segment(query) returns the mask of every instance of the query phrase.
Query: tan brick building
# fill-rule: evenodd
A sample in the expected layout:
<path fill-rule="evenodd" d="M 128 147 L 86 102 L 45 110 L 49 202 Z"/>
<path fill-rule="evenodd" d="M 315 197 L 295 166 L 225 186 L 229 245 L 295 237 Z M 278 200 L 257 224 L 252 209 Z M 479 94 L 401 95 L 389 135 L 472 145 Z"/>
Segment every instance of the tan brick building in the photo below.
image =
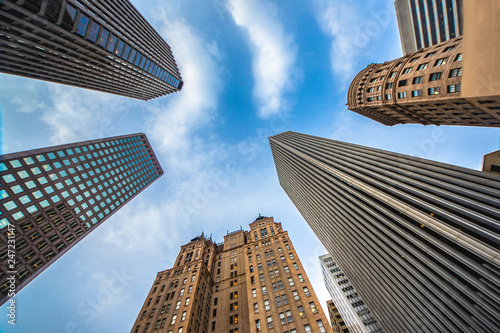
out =
<path fill-rule="evenodd" d="M 331 322 L 334 333 L 349 333 L 349 330 L 345 324 L 337 308 L 331 299 L 330 301 L 327 301 L 327 305 L 330 318 L 330 322 Z"/>
<path fill-rule="evenodd" d="M 131 333 L 194 333 L 217 332 L 239 333 L 254 332 L 281 332 L 285 333 L 324 332 L 333 333 L 330 326 L 292 244 L 287 232 L 282 229 L 281 223 L 274 222 L 273 218 L 259 216 L 250 226 L 250 231 L 240 230 L 226 234 L 223 243 L 217 244 L 202 235 L 182 246 L 173 268 L 159 272 L 133 327 Z"/>
<path fill-rule="evenodd" d="M 476 57 L 472 54 L 467 58 L 463 51 L 462 37 L 458 37 L 408 54 L 400 58 L 380 64 L 371 64 L 356 75 L 349 88 L 347 102 L 348 108 L 353 111 L 386 125 L 391 125 L 410 123 L 417 123 L 425 125 L 454 125 L 500 127 L 500 94 L 492 90 L 485 93 L 479 91 L 473 94 L 461 88 L 469 78 L 475 79 L 475 69 L 465 70 L 467 61 L 474 62 Z"/>

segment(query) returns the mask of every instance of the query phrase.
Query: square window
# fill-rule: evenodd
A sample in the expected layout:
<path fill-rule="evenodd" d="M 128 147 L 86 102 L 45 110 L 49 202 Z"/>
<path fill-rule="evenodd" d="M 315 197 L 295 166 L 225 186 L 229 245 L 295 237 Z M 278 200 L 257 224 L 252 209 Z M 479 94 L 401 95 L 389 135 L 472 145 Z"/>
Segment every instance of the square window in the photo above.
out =
<path fill-rule="evenodd" d="M 22 166 L 22 164 L 17 160 L 13 160 L 9 162 L 13 168 L 17 168 Z"/>
<path fill-rule="evenodd" d="M 417 76 L 419 77 L 414 77 L 413 82 L 413 84 L 418 84 L 423 82 L 423 76 Z"/>
<path fill-rule="evenodd" d="M 29 177 L 29 174 L 24 170 L 18 172 L 17 173 L 21 179 L 23 179 Z"/>
<path fill-rule="evenodd" d="M 34 164 L 35 163 L 32 157 L 27 157 L 25 158 L 24 159 L 25 163 L 28 165 Z"/>
<path fill-rule="evenodd" d="M 10 174 L 6 174 L 8 175 L 3 175 L 2 177 L 6 183 L 14 182 L 16 180 L 14 176 Z"/>
<path fill-rule="evenodd" d="M 32 189 L 32 188 L 36 187 L 36 185 L 34 181 L 29 181 L 24 184 L 26 185 L 28 189 Z M 21 190 L 22 192 L 22 189 Z"/>

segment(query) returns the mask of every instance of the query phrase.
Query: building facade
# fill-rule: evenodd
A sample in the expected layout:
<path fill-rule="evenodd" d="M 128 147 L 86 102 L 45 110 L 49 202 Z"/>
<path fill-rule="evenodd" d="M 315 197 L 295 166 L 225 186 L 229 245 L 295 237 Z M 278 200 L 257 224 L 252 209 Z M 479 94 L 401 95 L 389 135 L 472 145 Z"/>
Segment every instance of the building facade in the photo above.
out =
<path fill-rule="evenodd" d="M 5 303 L 13 292 L 18 292 L 113 214 L 157 179 L 163 172 L 145 135 L 140 133 L 135 134 L 81 142 L 8 154 L 0 156 L 0 259 L 2 263 L 0 270 L 0 280 L 1 304 Z M 15 284 L 9 277 L 15 275 Z"/>
<path fill-rule="evenodd" d="M 403 52 L 405 54 L 417 51 L 419 49 L 428 47 L 462 35 L 463 33 L 463 0 L 396 0 L 394 4 L 398 23 Z"/>
<path fill-rule="evenodd" d="M 180 90 L 183 82 L 169 46 L 128 0 L 90 0 L 86 1 L 68 0 L 28 0 L 24 1 L 4 0 L 0 5 L 0 72 L 105 92 L 145 100 L 157 97 Z"/>
<path fill-rule="evenodd" d="M 497 150 L 497 151 L 484 155 L 483 162 L 483 169 L 481 169 L 485 172 L 489 172 L 493 173 L 498 174 L 500 175 L 500 150 Z"/>
<path fill-rule="evenodd" d="M 159 272 L 132 328 L 131 333 L 163 332 L 168 333 L 228 332 L 232 333 L 263 332 L 284 332 L 288 333 L 321 332 L 332 332 L 308 278 L 295 251 L 287 232 L 282 229 L 281 223 L 274 222 L 273 218 L 259 216 L 250 226 L 250 231 L 240 230 L 229 233 L 224 237 L 223 243 L 217 244 L 202 235 L 183 245 L 172 268 Z"/>
<path fill-rule="evenodd" d="M 463 77 L 464 58 L 462 52 L 462 37 L 458 37 L 436 45 L 407 54 L 400 58 L 380 64 L 370 64 L 356 76 L 349 87 L 347 105 L 350 110 L 389 126 L 398 124 L 415 123 L 426 125 L 452 125 L 500 127 L 500 95 L 492 95 L 462 96 L 462 81 L 467 79 L 467 72 Z"/>
<path fill-rule="evenodd" d="M 334 333 L 349 333 L 349 330 L 345 324 L 337 308 L 331 299 L 327 302 L 327 306 L 329 314 L 331 326 Z"/>
<path fill-rule="evenodd" d="M 447 164 L 357 145 L 287 131 L 269 138 L 280 184 L 367 305 L 385 332 L 500 332 L 500 298 L 498 292 L 500 277 L 500 234 L 500 176 Z"/>
<path fill-rule="evenodd" d="M 382 333 L 383 331 L 379 325 L 371 312 L 361 298 L 361 297 L 337 264 L 331 255 L 327 254 L 319 257 L 322 271 L 326 287 L 338 312 L 339 312 L 343 321 L 349 332 L 354 333 Z M 332 325 L 333 328 L 333 320 Z"/>

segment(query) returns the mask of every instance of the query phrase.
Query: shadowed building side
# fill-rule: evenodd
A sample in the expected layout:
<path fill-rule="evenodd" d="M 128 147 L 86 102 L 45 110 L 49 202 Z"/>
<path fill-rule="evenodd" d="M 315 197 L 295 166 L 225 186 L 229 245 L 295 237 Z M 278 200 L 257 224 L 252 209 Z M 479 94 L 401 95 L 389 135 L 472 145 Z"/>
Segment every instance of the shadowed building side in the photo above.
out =
<path fill-rule="evenodd" d="M 11 298 L 11 285 L 18 292 L 117 211 L 163 175 L 163 171 L 144 133 L 128 135 L 80 142 L 20 152 L 0 156 L 0 259 L 3 264 L 0 268 L 0 281 L 1 305 Z M 15 283 L 9 283 L 11 276 L 15 276 Z M 13 250 L 12 241 L 16 244 Z"/>
<path fill-rule="evenodd" d="M 0 72 L 110 93 L 138 99 L 147 100 L 180 90 L 183 82 L 169 46 L 128 0 L 91 0 L 87 1 L 65 0 L 31 0 L 19 1 L 5 0 L 0 3 Z"/>
<path fill-rule="evenodd" d="M 500 332 L 500 296 L 498 292 L 500 288 L 500 176 L 447 164 L 348 143 L 292 132 L 286 132 L 269 138 L 280 184 L 359 294 L 385 332 Z"/>

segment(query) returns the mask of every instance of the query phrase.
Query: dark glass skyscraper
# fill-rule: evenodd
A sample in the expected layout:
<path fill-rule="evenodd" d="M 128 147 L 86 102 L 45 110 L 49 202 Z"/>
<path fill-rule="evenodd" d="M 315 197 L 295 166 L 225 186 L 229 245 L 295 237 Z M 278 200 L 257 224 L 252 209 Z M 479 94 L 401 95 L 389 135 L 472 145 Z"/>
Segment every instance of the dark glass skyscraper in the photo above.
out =
<path fill-rule="evenodd" d="M 328 251 L 356 289 L 385 332 L 500 332 L 500 260 L 500 176 L 488 173 L 367 147 L 291 132 L 286 132 L 269 138 L 281 185 Z"/>
<path fill-rule="evenodd" d="M 403 53 L 415 52 L 419 49 L 428 47 L 459 36 L 463 34 L 463 18 L 462 14 L 463 6 L 463 0 L 395 0 L 395 6 L 402 45 Z"/>
<path fill-rule="evenodd" d="M 15 275 L 15 287 L 16 293 L 102 223 L 116 211 L 132 199 L 164 173 L 145 135 L 139 133 L 130 135 L 81 142 L 9 154 L 0 156 L 0 259 L 2 263 L 0 270 L 0 279 L 1 305 L 8 300 L 11 287 L 8 277 Z M 13 248 L 7 245 L 14 244 Z"/>
<path fill-rule="evenodd" d="M 128 0 L 90 0 L 86 1 L 66 0 L 29 0 L 21 1 L 5 0 L 0 3 L 0 72 L 85 88 L 145 100 L 150 99 L 180 90 L 183 82 L 169 46 Z"/>

